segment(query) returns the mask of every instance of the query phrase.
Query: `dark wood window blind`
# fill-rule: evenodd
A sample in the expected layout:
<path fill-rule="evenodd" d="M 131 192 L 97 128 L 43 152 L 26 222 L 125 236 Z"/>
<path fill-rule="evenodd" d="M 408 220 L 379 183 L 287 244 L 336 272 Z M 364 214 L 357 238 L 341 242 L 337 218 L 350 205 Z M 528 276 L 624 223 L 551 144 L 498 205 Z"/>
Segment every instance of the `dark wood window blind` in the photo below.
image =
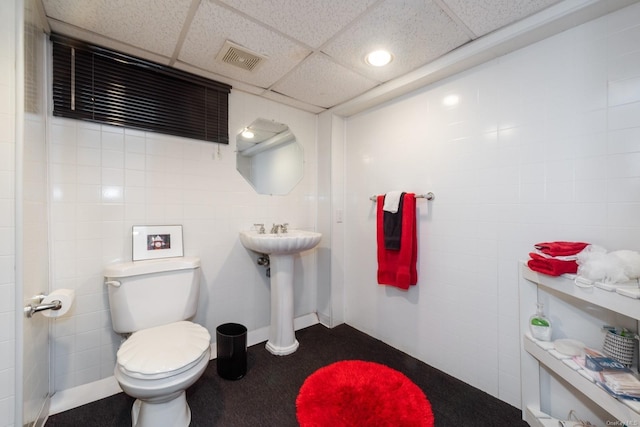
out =
<path fill-rule="evenodd" d="M 53 85 L 54 116 L 78 119 L 225 144 L 229 144 L 228 123 L 228 96 L 231 86 L 162 65 L 56 34 L 51 34 L 53 49 Z"/>

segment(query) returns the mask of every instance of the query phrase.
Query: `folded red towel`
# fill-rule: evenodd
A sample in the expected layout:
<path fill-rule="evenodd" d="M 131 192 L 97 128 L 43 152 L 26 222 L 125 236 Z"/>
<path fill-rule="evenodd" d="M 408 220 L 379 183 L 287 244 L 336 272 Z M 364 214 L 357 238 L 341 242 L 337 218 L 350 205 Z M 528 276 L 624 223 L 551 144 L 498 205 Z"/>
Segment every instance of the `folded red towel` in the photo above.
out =
<path fill-rule="evenodd" d="M 527 264 L 531 270 L 532 270 L 553 276 L 559 276 L 566 273 L 574 274 L 577 273 L 578 265 L 576 261 L 572 260 L 560 260 L 551 258 L 547 258 L 535 253 L 530 253 L 530 259 Z"/>
<path fill-rule="evenodd" d="M 377 276 L 379 284 L 395 286 L 402 289 L 408 289 L 410 285 L 415 285 L 417 281 L 417 238 L 415 193 L 405 193 L 402 202 L 402 226 L 399 250 L 389 250 L 385 248 L 384 221 L 384 214 L 383 210 L 384 196 L 378 196 L 377 203 L 377 247 L 378 269 Z"/>
<path fill-rule="evenodd" d="M 551 256 L 565 256 L 574 255 L 582 251 L 590 243 L 578 242 L 554 241 L 556 242 L 548 242 L 538 243 L 533 246 L 541 252 Z"/>

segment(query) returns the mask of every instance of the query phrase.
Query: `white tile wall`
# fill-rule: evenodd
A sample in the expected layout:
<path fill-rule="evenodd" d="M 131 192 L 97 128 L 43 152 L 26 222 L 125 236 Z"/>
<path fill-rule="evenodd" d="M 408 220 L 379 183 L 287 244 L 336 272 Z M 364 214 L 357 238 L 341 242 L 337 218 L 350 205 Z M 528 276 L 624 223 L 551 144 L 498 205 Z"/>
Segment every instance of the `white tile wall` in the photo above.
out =
<path fill-rule="evenodd" d="M 611 249 L 640 249 L 640 3 L 495 60 L 413 94 L 347 120 L 346 141 L 345 281 L 346 322 L 514 405 L 519 407 L 518 260 L 525 260 L 534 243 L 551 240 L 584 240 Z M 396 189 L 436 193 L 434 202 L 418 201 L 419 284 L 407 292 L 376 285 L 375 210 L 368 196 Z M 443 105 L 444 97 L 457 94 L 460 102 L 454 106 Z"/>
<path fill-rule="evenodd" d="M 294 228 L 313 229 L 316 223 L 315 116 L 234 90 L 230 96 L 230 132 L 233 141 L 228 147 L 204 142 L 52 117 L 50 157 L 52 207 L 52 261 L 54 288 L 71 288 L 76 290 L 76 303 L 69 317 L 55 319 L 53 338 L 53 366 L 56 390 L 63 390 L 112 375 L 119 338 L 111 329 L 106 290 L 103 284 L 102 269 L 105 264 L 120 260 L 131 260 L 131 226 L 136 225 L 183 224 L 185 255 L 198 256 L 202 259 L 202 283 L 199 308 L 196 320 L 207 327 L 215 340 L 215 327 L 224 322 L 239 322 L 254 330 L 269 325 L 269 283 L 263 268 L 256 265 L 256 256 L 242 247 L 238 239 L 238 232 L 257 223 L 287 222 Z M 287 196 L 258 196 L 235 170 L 235 134 L 259 117 L 287 123 L 304 148 L 305 174 L 300 184 Z M 295 316 L 315 312 L 315 256 L 307 253 L 297 261 L 295 283 Z"/>
<path fill-rule="evenodd" d="M 15 415 L 14 407 L 15 403 L 15 323 L 14 319 L 15 283 L 14 267 L 15 253 L 14 239 L 15 233 L 13 208 L 15 201 L 14 185 L 15 113 L 15 75 L 14 71 L 15 59 L 15 1 L 0 2 L 0 100 L 0 160 L 0 294 L 3 301 L 0 305 L 0 427 L 13 426 Z"/>

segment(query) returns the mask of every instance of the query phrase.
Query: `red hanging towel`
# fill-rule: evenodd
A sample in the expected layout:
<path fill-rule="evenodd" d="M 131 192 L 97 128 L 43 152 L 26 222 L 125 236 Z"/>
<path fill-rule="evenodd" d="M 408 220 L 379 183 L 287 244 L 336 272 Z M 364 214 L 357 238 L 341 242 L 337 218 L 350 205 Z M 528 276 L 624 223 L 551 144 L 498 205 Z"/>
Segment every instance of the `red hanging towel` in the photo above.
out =
<path fill-rule="evenodd" d="M 416 218 L 416 208 L 415 193 L 405 193 L 402 203 L 402 230 L 399 250 L 390 250 L 385 248 L 384 221 L 384 195 L 378 196 L 377 201 L 377 247 L 378 269 L 377 276 L 379 284 L 394 286 L 405 290 L 417 283 L 417 241 Z"/>

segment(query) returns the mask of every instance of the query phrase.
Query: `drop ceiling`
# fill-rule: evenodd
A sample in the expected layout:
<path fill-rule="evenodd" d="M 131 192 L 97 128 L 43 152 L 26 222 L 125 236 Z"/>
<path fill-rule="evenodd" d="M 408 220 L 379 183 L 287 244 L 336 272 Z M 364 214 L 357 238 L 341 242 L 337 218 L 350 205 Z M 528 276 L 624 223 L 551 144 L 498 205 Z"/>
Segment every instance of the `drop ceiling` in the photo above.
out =
<path fill-rule="evenodd" d="M 536 28 L 547 27 L 557 19 L 564 22 L 551 28 L 555 32 L 633 2 L 629 0 L 296 0 L 42 0 L 42 10 L 51 31 L 101 45 L 232 85 L 234 89 L 254 94 L 315 113 L 349 104 L 367 94 L 392 88 L 391 93 L 399 93 L 398 87 L 409 89 L 428 82 L 424 77 L 434 65 L 459 52 L 470 52 L 456 62 L 471 66 L 479 61 L 468 61 L 472 57 L 486 59 L 481 53 L 507 43 L 507 39 L 520 39 L 520 43 L 510 43 L 511 49 L 549 35 L 549 31 L 538 31 L 534 37 L 522 37 L 530 28 L 521 23 L 534 19 Z M 221 51 L 228 44 L 257 56 L 259 64 L 250 68 L 223 61 Z M 367 65 L 363 59 L 370 50 L 385 48 L 393 53 L 393 61 L 387 67 L 375 68 Z M 433 74 L 441 78 L 445 67 L 450 73 L 462 69 L 450 64 Z M 497 37 L 500 41 L 483 47 L 482 42 Z M 505 53 L 504 48 L 492 54 Z"/>

